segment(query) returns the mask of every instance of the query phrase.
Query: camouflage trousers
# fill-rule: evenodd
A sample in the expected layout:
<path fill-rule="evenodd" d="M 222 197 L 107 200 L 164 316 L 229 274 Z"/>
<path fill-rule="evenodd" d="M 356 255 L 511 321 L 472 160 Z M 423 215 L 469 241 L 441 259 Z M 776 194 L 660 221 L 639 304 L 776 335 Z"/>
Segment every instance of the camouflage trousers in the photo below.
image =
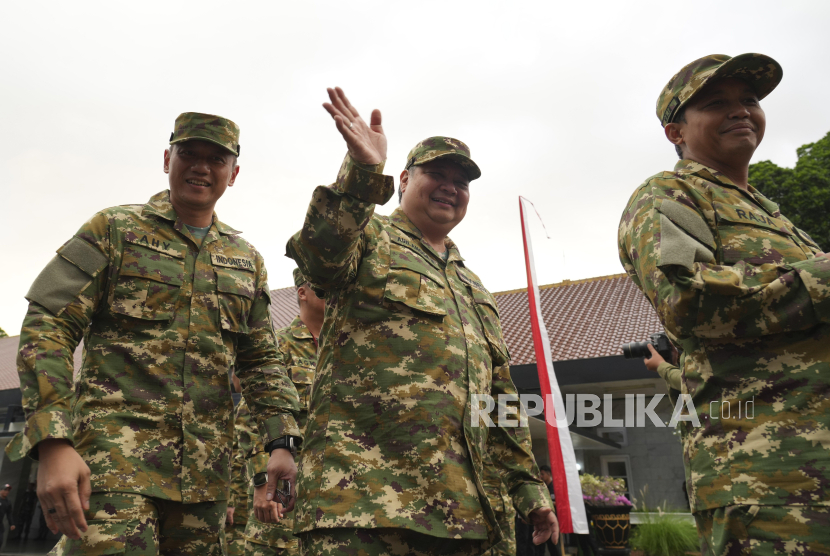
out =
<path fill-rule="evenodd" d="M 85 513 L 88 529 L 77 541 L 63 536 L 50 554 L 60 555 L 84 555 L 123 554 L 132 556 L 155 555 L 177 555 L 221 556 L 223 552 L 225 518 L 227 502 L 222 501 L 188 504 L 127 493 L 93 493 L 90 499 L 90 509 Z"/>
<path fill-rule="evenodd" d="M 225 529 L 225 539 L 227 555 L 230 556 L 244 556 L 245 552 L 245 547 L 246 541 L 244 535 L 245 523 L 237 523 L 233 524 L 226 524 Z"/>
<path fill-rule="evenodd" d="M 483 554 L 486 541 L 471 539 L 450 539 L 432 536 L 404 529 L 387 528 L 367 529 L 341 528 L 315 530 L 300 534 L 300 553 L 304 556 L 477 556 Z"/>
<path fill-rule="evenodd" d="M 267 524 L 260 521 L 254 516 L 252 503 L 244 535 L 247 540 L 246 555 L 284 554 L 294 556 L 299 554 L 299 545 L 297 537 L 293 537 L 293 512 L 287 513 L 279 523 Z"/>
<path fill-rule="evenodd" d="M 717 556 L 817 555 L 822 554 L 830 555 L 830 506 L 759 506 L 735 505 L 697 512 L 694 515 L 701 540 L 701 554 Z"/>

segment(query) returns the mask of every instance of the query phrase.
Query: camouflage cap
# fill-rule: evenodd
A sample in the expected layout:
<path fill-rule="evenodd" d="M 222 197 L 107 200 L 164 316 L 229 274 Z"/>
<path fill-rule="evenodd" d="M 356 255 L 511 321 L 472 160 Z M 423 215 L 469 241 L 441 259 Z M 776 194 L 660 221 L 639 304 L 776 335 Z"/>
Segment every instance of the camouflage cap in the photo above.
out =
<path fill-rule="evenodd" d="M 191 139 L 205 140 L 222 146 L 239 157 L 240 151 L 239 138 L 240 128 L 231 120 L 214 115 L 190 112 L 186 112 L 179 115 L 176 119 L 173 132 L 171 133 L 170 140 L 171 145 Z"/>
<path fill-rule="evenodd" d="M 294 282 L 296 287 L 304 286 L 308 281 L 298 268 L 294 268 L 293 275 Z"/>
<path fill-rule="evenodd" d="M 768 56 L 754 53 L 748 53 L 733 57 L 720 54 L 710 55 L 694 61 L 682 68 L 665 86 L 658 99 L 656 109 L 657 115 L 663 126 L 673 121 L 678 111 L 699 91 L 710 81 L 731 77 L 742 79 L 753 85 L 760 100 L 769 94 L 781 81 L 783 74 L 780 64 Z"/>
<path fill-rule="evenodd" d="M 414 165 L 419 165 L 440 158 L 446 157 L 465 168 L 471 181 L 481 177 L 481 172 L 478 166 L 470 157 L 470 149 L 466 144 L 459 140 L 447 137 L 437 136 L 420 141 L 409 153 L 405 169 L 407 169 Z"/>

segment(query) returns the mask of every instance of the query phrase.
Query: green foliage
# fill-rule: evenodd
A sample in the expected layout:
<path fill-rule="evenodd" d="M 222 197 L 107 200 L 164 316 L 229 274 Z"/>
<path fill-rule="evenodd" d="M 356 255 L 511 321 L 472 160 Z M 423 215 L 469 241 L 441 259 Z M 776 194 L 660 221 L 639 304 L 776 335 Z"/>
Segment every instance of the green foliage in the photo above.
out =
<path fill-rule="evenodd" d="M 0 330 L 0 338 L 7 337 L 8 335 L 1 327 Z"/>
<path fill-rule="evenodd" d="M 694 525 L 676 516 L 661 513 L 656 515 L 652 514 L 643 514 L 641 523 L 633 529 L 630 539 L 630 547 L 644 552 L 648 556 L 682 556 L 689 552 L 693 552 L 699 549 L 699 542 L 697 532 Z"/>
<path fill-rule="evenodd" d="M 632 531 L 629 543 L 632 549 L 642 551 L 648 556 L 681 556 L 699 549 L 698 535 L 695 526 L 682 518 L 678 516 L 667 513 L 667 505 L 665 501 L 661 506 L 651 507 L 646 504 L 647 494 L 647 486 L 640 490 L 640 503 L 634 508 L 639 514 L 640 522 Z"/>
<path fill-rule="evenodd" d="M 830 249 L 830 219 L 826 218 L 830 210 L 830 132 L 817 142 L 806 144 L 797 149 L 798 159 L 794 168 L 783 168 L 770 161 L 762 161 L 749 166 L 749 182 L 771 200 L 779 205 L 782 215 L 788 218 L 799 228 L 803 229 L 824 249 Z"/>
<path fill-rule="evenodd" d="M 624 496 L 625 486 L 623 479 L 616 479 L 609 477 L 600 477 L 585 473 L 580 476 L 580 480 L 583 494 L 583 498 L 586 504 L 597 506 L 613 506 L 632 505 L 630 501 Z"/>

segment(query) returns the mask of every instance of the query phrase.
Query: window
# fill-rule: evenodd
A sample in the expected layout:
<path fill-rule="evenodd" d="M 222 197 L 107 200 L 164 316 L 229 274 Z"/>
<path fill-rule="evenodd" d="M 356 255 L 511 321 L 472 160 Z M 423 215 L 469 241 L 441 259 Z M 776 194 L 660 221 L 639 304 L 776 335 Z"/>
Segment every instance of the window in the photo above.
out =
<path fill-rule="evenodd" d="M 631 474 L 630 459 L 628 455 L 610 455 L 606 456 L 601 456 L 601 467 L 603 475 L 623 480 L 625 484 L 625 491 L 624 495 L 631 501 L 633 501 L 632 495 L 634 488 L 631 479 Z"/>

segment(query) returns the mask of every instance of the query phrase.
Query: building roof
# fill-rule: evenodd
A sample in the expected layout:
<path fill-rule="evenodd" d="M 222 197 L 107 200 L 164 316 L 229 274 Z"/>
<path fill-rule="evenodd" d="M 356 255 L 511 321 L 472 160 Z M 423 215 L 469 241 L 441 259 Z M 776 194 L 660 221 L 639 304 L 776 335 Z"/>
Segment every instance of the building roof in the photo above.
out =
<path fill-rule="evenodd" d="M 19 336 L 8 337 L 0 338 L 0 391 L 19 388 L 19 382 L 16 367 L 16 359 L 19 340 Z"/>
<path fill-rule="evenodd" d="M 542 314 L 551 344 L 552 361 L 560 361 L 621 355 L 620 345 L 632 341 L 641 341 L 654 332 L 663 331 L 653 307 L 626 274 L 613 275 L 541 286 L 540 293 Z M 498 303 L 505 340 L 511 355 L 511 366 L 535 363 L 527 294 L 527 288 L 494 294 Z"/>
<path fill-rule="evenodd" d="M 625 273 L 576 281 L 567 281 L 540 287 L 542 311 L 550 340 L 553 361 L 561 361 L 619 355 L 621 343 L 646 339 L 648 335 L 662 329 L 655 312 L 642 294 Z M 535 362 L 528 309 L 527 288 L 495 293 L 506 341 L 511 354 L 511 365 L 531 364 Z M 271 314 L 275 329 L 284 328 L 300 313 L 294 286 L 271 291 Z M 19 388 L 16 361 L 19 336 L 0 339 L 0 390 Z M 75 356 L 76 373 L 81 363 L 81 345 Z"/>

